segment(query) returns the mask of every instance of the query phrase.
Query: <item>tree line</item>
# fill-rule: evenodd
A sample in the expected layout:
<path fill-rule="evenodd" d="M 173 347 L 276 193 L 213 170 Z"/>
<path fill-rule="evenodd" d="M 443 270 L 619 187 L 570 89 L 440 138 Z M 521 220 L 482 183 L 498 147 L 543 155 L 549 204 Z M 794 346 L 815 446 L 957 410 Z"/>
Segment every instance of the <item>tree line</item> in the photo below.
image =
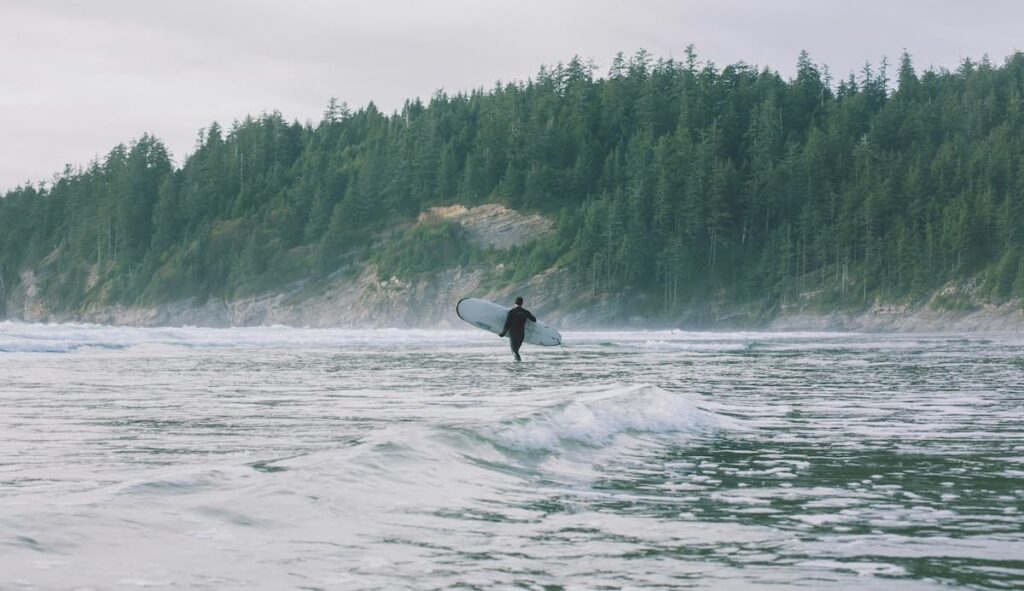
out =
<path fill-rule="evenodd" d="M 352 262 L 372 256 L 372 245 L 434 204 L 502 202 L 512 208 L 541 212 L 557 221 L 555 236 L 507 255 L 520 275 L 557 265 L 569 268 L 581 294 L 635 298 L 646 313 L 674 314 L 709 304 L 767 306 L 804 302 L 834 308 L 918 299 L 952 281 L 976 280 L 980 291 L 993 301 L 1024 294 L 1024 54 L 1016 53 L 1000 64 L 965 59 L 955 71 L 933 68 L 918 72 L 906 52 L 893 68 L 885 60 L 840 80 L 801 52 L 793 78 L 742 63 L 720 67 L 700 60 L 691 45 L 681 60 L 656 59 L 645 51 L 615 57 L 605 76 L 581 58 L 543 68 L 530 80 L 407 102 L 396 113 L 384 114 L 372 103 L 355 111 L 332 98 L 318 123 L 289 121 L 276 112 L 200 130 L 193 153 L 178 168 L 159 139 L 146 135 L 81 168 L 68 167 L 50 183 L 19 186 L 0 197 L 0 307 L 28 269 L 36 272 L 37 290 L 54 308 L 73 311 L 88 303 L 152 304 L 184 297 L 228 298 L 274 289 L 305 279 L 329 276 Z M 409 252 L 443 244 L 443 260 L 466 261 L 450 251 L 457 237 L 450 228 L 394 237 L 386 259 L 436 267 Z"/>

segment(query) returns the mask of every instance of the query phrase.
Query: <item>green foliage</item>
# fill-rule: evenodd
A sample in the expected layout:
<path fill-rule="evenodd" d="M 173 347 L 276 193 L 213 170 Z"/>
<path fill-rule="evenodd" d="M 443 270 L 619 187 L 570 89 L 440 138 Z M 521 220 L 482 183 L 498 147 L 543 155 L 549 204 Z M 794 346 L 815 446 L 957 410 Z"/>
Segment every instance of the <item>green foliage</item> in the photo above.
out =
<path fill-rule="evenodd" d="M 992 267 L 985 284 L 988 295 L 995 300 L 1001 300 L 1014 295 L 1014 283 L 1022 262 L 1021 253 L 1013 248 L 1005 251 L 997 263 Z"/>
<path fill-rule="evenodd" d="M 542 69 L 533 80 L 408 103 L 389 116 L 371 104 L 355 112 L 333 100 L 317 125 L 288 122 L 277 112 L 201 130 L 194 151 L 177 170 L 162 143 L 147 135 L 82 169 L 68 168 L 50 184 L 14 188 L 0 199 L 0 303 L 33 271 L 43 296 L 66 310 L 94 302 L 149 303 L 189 296 L 225 298 L 282 287 L 291 282 L 328 277 L 364 257 L 386 229 L 411 223 L 420 211 L 435 204 L 499 202 L 554 217 L 557 232 L 548 240 L 500 254 L 465 248 L 464 239 L 453 226 L 417 225 L 373 256 L 384 275 L 410 276 L 461 263 L 504 264 L 494 281 L 520 281 L 553 264 L 572 270 L 583 293 L 643 297 L 666 315 L 718 303 L 757 303 L 766 307 L 808 302 L 811 293 L 821 302 L 850 307 L 922 296 L 952 281 L 984 276 L 983 293 L 997 299 L 1024 295 L 1024 54 L 1014 54 L 1001 65 L 965 60 L 960 69 L 916 71 L 909 55 L 901 56 L 893 90 L 885 62 L 835 84 L 802 52 L 794 79 L 743 64 L 702 64 L 691 47 L 683 61 L 656 59 L 644 51 L 615 58 L 606 77 L 578 59 Z"/>
<path fill-rule="evenodd" d="M 374 255 L 373 259 L 377 265 L 379 278 L 386 280 L 395 277 L 407 279 L 436 272 L 468 262 L 473 250 L 469 243 L 461 226 L 451 221 L 443 220 L 421 222 L 414 225 L 399 236 L 388 241 L 384 248 Z"/>

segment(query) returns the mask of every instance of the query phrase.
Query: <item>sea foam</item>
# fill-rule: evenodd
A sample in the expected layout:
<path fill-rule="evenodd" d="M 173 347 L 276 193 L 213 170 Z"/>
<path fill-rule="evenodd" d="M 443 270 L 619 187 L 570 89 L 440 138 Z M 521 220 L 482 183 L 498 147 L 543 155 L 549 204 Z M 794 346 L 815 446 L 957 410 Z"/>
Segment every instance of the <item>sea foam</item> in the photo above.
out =
<path fill-rule="evenodd" d="M 507 421 L 485 435 L 499 446 L 524 451 L 552 451 L 568 442 L 596 447 L 610 444 L 616 436 L 626 433 L 682 433 L 699 434 L 720 426 L 723 418 L 713 412 L 703 409 L 692 396 L 667 391 L 650 384 L 621 387 L 606 397 L 589 400 L 576 400 L 558 405 L 527 417 Z"/>
<path fill-rule="evenodd" d="M 393 329 L 316 329 L 279 326 L 219 328 L 185 327 L 114 327 L 86 324 L 31 324 L 5 321 L 0 323 L 0 352 L 65 353 L 85 349 L 124 349 L 145 345 L 179 346 L 195 349 L 241 348 L 284 349 L 295 347 L 311 348 L 382 347 L 427 345 L 434 346 L 485 340 L 486 334 L 478 331 L 459 330 Z"/>

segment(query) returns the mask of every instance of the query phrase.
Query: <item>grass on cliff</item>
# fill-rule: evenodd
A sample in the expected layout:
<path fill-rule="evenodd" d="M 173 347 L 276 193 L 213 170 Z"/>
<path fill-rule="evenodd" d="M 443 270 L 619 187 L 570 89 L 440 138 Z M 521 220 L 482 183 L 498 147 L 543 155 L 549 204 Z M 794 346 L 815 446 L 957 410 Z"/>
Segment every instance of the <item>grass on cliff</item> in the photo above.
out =
<path fill-rule="evenodd" d="M 464 229 L 456 223 L 446 220 L 433 220 L 415 224 L 383 245 L 382 249 L 372 255 L 371 260 L 376 263 L 379 278 L 386 279 L 393 277 L 404 279 L 414 279 L 453 267 L 470 263 L 476 251 L 470 243 Z"/>
<path fill-rule="evenodd" d="M 393 236 L 370 256 L 370 261 L 376 264 L 378 277 L 383 280 L 395 277 L 405 280 L 416 280 L 455 267 L 482 268 L 486 270 L 483 280 L 485 287 L 499 287 L 524 282 L 558 262 L 558 246 L 553 239 L 544 239 L 504 250 L 480 247 L 472 244 L 465 229 L 456 222 L 441 219 L 420 222 Z"/>

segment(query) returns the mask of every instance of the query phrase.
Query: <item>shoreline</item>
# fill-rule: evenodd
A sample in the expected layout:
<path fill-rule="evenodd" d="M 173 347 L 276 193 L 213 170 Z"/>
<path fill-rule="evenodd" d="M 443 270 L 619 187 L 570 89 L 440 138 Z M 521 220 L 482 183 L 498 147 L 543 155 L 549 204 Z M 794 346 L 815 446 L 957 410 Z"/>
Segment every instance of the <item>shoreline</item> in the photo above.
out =
<path fill-rule="evenodd" d="M 818 311 L 812 300 L 801 306 L 785 305 L 777 307 L 731 306 L 709 301 L 703 310 L 690 310 L 671 315 L 637 314 L 635 310 L 651 308 L 647 295 L 596 297 L 582 292 L 566 268 L 553 268 L 520 282 L 496 287 L 488 282 L 488 269 L 481 267 L 457 267 L 413 279 L 380 278 L 376 266 L 370 264 L 321 282 L 299 282 L 283 290 L 232 299 L 210 299 L 199 303 L 194 297 L 148 306 L 134 306 L 92 304 L 73 312 L 54 311 L 38 294 L 34 274 L 26 273 L 21 288 L 6 301 L 6 319 L 32 323 L 86 323 L 116 326 L 157 327 L 184 326 L 210 327 L 283 326 L 318 328 L 451 328 L 463 325 L 455 313 L 455 303 L 467 295 L 496 302 L 509 302 L 521 295 L 532 312 L 560 330 L 634 330 L 673 329 L 703 331 L 807 331 L 884 333 L 945 332 L 1024 332 L 1024 299 L 1013 299 L 997 304 L 981 299 L 972 284 L 950 285 L 912 304 L 875 304 L 861 309 Z M 946 309 L 941 305 L 953 298 L 962 309 Z"/>

